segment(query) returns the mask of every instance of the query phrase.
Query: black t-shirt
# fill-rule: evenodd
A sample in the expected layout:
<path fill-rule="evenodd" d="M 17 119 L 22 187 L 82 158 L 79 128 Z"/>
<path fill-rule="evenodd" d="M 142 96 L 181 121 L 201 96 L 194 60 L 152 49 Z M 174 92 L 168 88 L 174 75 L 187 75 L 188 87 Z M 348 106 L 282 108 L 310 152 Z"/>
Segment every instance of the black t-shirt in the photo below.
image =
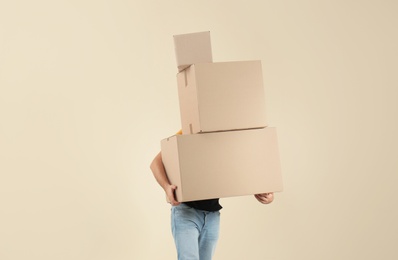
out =
<path fill-rule="evenodd" d="M 222 207 L 219 203 L 219 199 L 218 198 L 216 199 L 211 199 L 194 201 L 184 202 L 187 205 L 193 208 L 201 210 L 210 211 L 218 211 L 223 208 Z"/>

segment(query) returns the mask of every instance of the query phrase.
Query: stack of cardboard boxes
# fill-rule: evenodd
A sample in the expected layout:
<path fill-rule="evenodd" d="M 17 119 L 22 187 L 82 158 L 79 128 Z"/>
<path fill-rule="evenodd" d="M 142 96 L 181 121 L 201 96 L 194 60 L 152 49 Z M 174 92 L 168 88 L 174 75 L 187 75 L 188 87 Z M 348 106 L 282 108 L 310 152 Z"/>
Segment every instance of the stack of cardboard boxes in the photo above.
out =
<path fill-rule="evenodd" d="M 201 32 L 174 36 L 178 69 L 177 80 L 180 106 L 182 129 L 182 135 L 175 135 L 161 141 L 162 158 L 167 175 L 171 183 L 177 186 L 176 197 L 179 202 L 246 195 L 261 193 L 282 191 L 282 180 L 276 131 L 275 127 L 267 127 L 265 111 L 265 99 L 262 75 L 261 61 L 213 62 L 210 37 L 210 32 Z"/>

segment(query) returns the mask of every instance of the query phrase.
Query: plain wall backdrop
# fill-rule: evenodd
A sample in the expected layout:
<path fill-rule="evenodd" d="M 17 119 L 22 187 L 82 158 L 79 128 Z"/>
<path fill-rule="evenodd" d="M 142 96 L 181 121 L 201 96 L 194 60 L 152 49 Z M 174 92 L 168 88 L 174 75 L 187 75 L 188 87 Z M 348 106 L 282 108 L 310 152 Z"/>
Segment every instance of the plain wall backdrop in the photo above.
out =
<path fill-rule="evenodd" d="M 205 0 L 110 1 L 68 0 L 7 1 L 0 0 L 0 260 L 80 260 L 177 259 L 170 228 L 170 207 L 149 169 L 149 164 L 160 148 L 160 140 L 173 134 L 180 129 L 174 50 L 172 35 L 211 30 L 214 61 L 262 60 L 269 125 L 277 127 L 285 188 L 284 192 L 275 194 L 275 202 L 263 206 L 251 196 L 221 199 L 221 232 L 215 260 L 349 260 L 398 259 L 398 217 L 396 187 L 398 183 L 398 101 L 398 2 L 385 0 L 318 0 L 251 0 L 247 1 Z"/>

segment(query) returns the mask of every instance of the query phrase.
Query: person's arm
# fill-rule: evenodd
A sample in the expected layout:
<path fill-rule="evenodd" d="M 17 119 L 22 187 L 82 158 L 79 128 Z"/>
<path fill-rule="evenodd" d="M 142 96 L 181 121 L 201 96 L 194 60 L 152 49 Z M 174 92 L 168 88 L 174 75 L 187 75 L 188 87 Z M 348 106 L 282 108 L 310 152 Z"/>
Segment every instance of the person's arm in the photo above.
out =
<path fill-rule="evenodd" d="M 180 204 L 175 198 L 175 189 L 178 188 L 174 185 L 170 184 L 169 180 L 166 174 L 162 159 L 161 152 L 159 152 L 155 157 L 152 162 L 150 166 L 150 168 L 155 178 L 158 183 L 163 189 L 165 191 L 167 200 L 171 205 L 176 206 Z"/>
<path fill-rule="evenodd" d="M 271 203 L 274 199 L 274 195 L 273 192 L 268 193 L 256 194 L 254 195 L 255 197 L 260 203 L 267 204 Z"/>

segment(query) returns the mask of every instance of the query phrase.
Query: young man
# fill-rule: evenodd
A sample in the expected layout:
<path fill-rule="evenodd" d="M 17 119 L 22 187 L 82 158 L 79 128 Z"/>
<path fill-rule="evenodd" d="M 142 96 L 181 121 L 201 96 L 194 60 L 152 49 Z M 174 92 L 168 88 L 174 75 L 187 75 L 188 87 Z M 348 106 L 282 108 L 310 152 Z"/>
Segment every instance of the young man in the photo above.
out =
<path fill-rule="evenodd" d="M 161 151 L 155 157 L 150 166 L 156 180 L 166 193 L 167 202 L 172 205 L 171 214 L 171 221 L 172 231 L 178 255 L 178 260 L 211 260 L 215 250 L 218 239 L 220 216 L 219 210 L 223 207 L 219 204 L 219 199 L 213 199 L 187 202 L 181 203 L 176 200 L 174 191 L 179 188 L 169 182 L 162 160 Z M 254 195 L 257 200 L 264 204 L 268 204 L 272 202 L 274 197 L 272 192 Z"/>

